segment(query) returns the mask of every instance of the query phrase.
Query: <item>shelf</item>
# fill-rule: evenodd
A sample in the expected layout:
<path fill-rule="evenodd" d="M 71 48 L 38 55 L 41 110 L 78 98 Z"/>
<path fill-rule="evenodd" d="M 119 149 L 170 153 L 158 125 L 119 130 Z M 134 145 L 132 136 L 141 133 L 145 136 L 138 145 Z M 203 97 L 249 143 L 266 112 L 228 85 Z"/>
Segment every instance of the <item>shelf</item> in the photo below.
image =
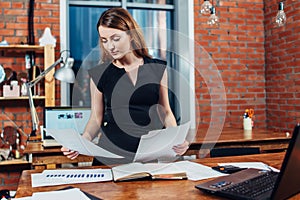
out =
<path fill-rule="evenodd" d="M 21 96 L 19 97 L 0 97 L 0 100 L 24 100 L 22 99 L 26 100 L 24 99 L 28 100 L 28 96 Z M 44 99 L 47 97 L 43 96 L 33 96 L 33 99 Z"/>
<path fill-rule="evenodd" d="M 54 63 L 55 59 L 55 50 L 53 45 L 52 44 L 48 44 L 44 46 L 36 45 L 22 45 L 12 44 L 14 45 L 0 46 L 0 51 L 4 56 L 5 52 L 9 52 L 9 54 L 5 56 L 10 57 L 14 57 L 14 54 L 20 54 L 20 53 L 24 54 L 29 51 L 32 51 L 37 52 L 42 54 L 44 55 L 40 55 L 37 57 L 43 57 L 44 59 L 44 70 L 46 69 Z M 44 84 L 45 92 L 45 96 L 34 96 L 33 99 L 37 100 L 42 99 L 40 100 L 45 100 L 45 106 L 54 106 L 55 104 L 55 81 L 53 77 L 55 70 L 56 69 L 52 69 L 44 78 L 45 80 Z M 18 97 L 0 97 L 0 101 L 29 99 L 28 98 L 27 96 L 22 96 Z"/>
<path fill-rule="evenodd" d="M 15 165 L 27 164 L 31 163 L 26 160 L 23 159 L 25 158 L 20 158 L 22 159 L 16 159 L 8 160 L 0 161 L 0 166 Z"/>
<path fill-rule="evenodd" d="M 42 52 L 44 50 L 44 46 L 34 45 L 10 45 L 6 46 L 0 46 L 0 50 L 4 50 L 8 51 L 6 50 L 15 51 L 38 51 Z"/>

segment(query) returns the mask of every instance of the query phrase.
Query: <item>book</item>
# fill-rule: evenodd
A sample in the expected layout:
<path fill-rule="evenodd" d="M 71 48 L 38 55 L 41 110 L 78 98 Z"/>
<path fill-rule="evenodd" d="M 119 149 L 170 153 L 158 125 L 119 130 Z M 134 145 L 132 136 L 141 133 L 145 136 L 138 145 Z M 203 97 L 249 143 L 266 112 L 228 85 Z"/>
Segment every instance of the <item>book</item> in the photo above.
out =
<path fill-rule="evenodd" d="M 174 180 L 178 180 L 187 179 L 187 175 L 186 172 L 177 166 L 176 167 L 176 163 L 145 163 L 133 162 L 135 163 L 126 164 L 114 167 L 112 169 L 113 180 L 116 182 L 121 181 L 126 181 L 140 179 L 153 179 L 151 180 L 157 179 Z"/>

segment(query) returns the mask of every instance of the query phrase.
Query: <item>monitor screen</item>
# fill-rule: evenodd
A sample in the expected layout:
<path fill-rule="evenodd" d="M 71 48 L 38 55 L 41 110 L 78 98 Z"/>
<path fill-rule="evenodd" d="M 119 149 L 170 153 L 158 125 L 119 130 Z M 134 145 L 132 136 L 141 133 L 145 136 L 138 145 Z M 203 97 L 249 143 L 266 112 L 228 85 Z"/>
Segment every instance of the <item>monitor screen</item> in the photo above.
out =
<path fill-rule="evenodd" d="M 55 129 L 67 129 L 72 128 L 76 130 L 79 134 L 83 134 L 86 125 L 89 119 L 91 111 L 89 107 L 45 107 L 44 110 L 44 125 L 43 123 L 44 128 Z M 51 136 L 44 131 L 43 135 L 43 139 L 52 138 Z"/>

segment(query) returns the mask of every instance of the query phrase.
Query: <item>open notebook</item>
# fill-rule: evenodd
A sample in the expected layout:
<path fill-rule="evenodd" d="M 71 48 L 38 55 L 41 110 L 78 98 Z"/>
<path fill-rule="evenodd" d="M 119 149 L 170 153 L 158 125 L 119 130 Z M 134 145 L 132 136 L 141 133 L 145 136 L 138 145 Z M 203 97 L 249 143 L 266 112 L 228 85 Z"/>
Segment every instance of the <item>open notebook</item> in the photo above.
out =
<path fill-rule="evenodd" d="M 300 192 L 300 175 L 299 171 L 300 167 L 300 134 L 299 132 L 300 128 L 299 123 L 295 128 L 281 168 L 280 172 L 255 169 L 248 169 L 237 172 L 227 176 L 217 178 L 195 186 L 197 189 L 220 196 L 238 200 L 247 199 L 247 200 L 254 199 L 260 200 L 269 199 L 279 200 L 286 199 Z"/>

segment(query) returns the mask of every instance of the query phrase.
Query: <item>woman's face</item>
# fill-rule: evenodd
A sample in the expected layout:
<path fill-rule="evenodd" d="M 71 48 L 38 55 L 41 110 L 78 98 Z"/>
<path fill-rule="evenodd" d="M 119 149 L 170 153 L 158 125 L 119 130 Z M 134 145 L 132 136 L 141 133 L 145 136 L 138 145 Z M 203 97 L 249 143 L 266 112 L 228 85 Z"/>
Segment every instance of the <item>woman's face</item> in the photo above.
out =
<path fill-rule="evenodd" d="M 100 36 L 100 41 L 107 52 L 115 59 L 122 59 L 127 53 L 131 52 L 131 48 L 130 37 L 125 31 L 122 31 L 118 29 L 111 28 L 100 26 L 98 29 Z"/>

